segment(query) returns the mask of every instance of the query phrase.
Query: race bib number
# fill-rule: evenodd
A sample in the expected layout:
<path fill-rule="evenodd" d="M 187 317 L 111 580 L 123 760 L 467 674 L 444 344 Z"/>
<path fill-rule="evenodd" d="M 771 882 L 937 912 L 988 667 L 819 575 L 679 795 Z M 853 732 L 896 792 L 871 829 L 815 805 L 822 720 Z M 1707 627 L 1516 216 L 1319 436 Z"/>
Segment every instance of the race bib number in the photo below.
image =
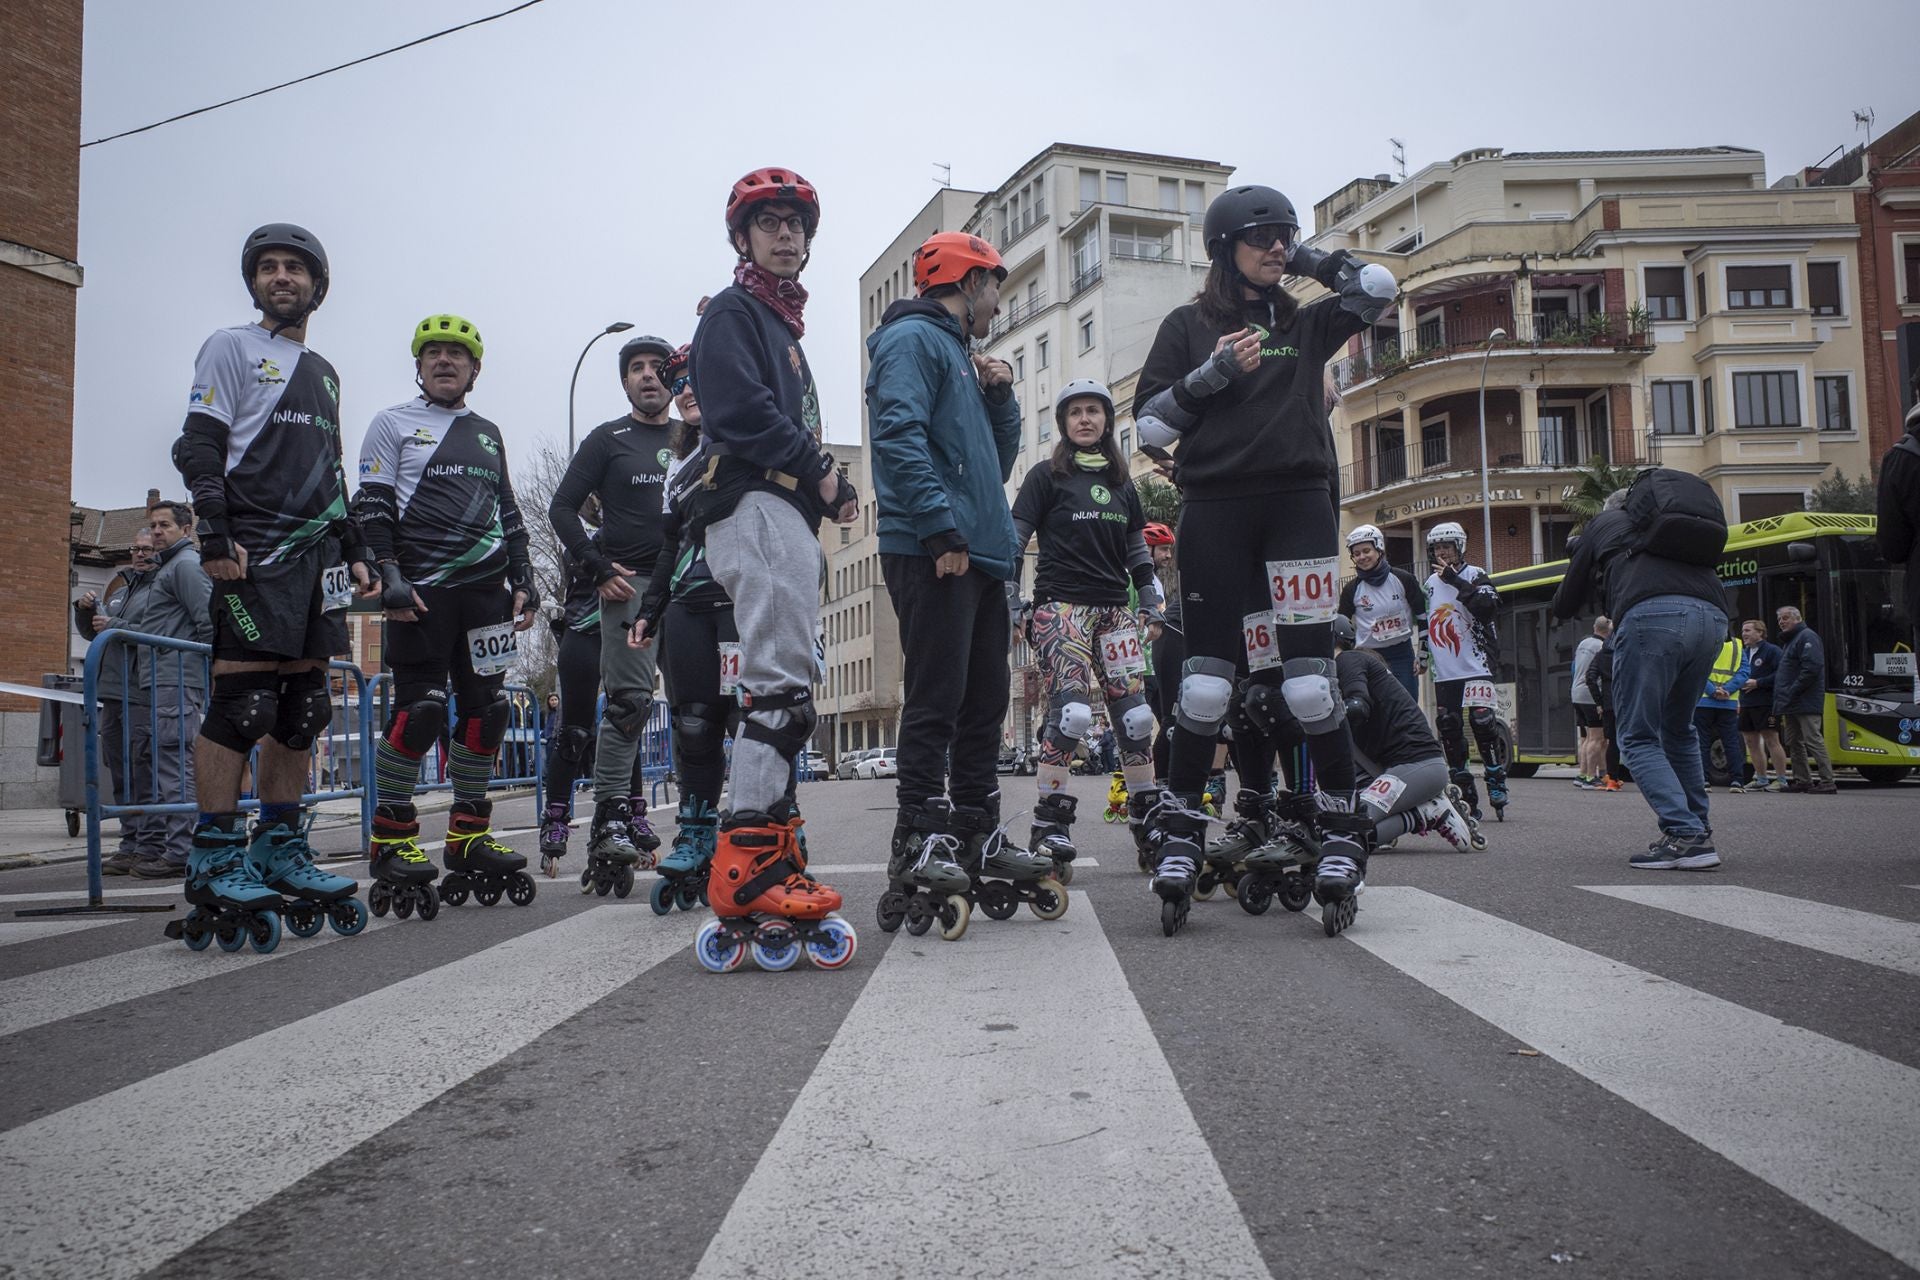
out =
<path fill-rule="evenodd" d="M 1243 632 L 1250 671 L 1259 671 L 1278 666 L 1282 661 L 1276 638 L 1273 612 L 1265 611 L 1246 615 L 1243 621 Z"/>
<path fill-rule="evenodd" d="M 1493 682 L 1489 680 L 1470 680 L 1463 686 L 1462 705 L 1468 708 L 1476 707 L 1489 708 L 1497 708 L 1497 693 Z"/>
<path fill-rule="evenodd" d="M 742 645 L 738 642 L 723 641 L 718 643 L 719 667 L 719 692 L 724 697 L 737 696 L 740 690 L 740 680 L 742 660 Z"/>
<path fill-rule="evenodd" d="M 1370 632 L 1370 641 L 1373 645 L 1382 647 L 1408 639 L 1412 635 L 1411 619 L 1403 614 L 1388 618 L 1378 619 L 1373 622 Z"/>
<path fill-rule="evenodd" d="M 518 635 L 511 621 L 468 630 L 467 637 L 472 670 L 478 676 L 490 676 L 500 674 L 508 669 L 518 654 Z"/>
<path fill-rule="evenodd" d="M 1363 796 L 1384 811 L 1390 812 L 1406 788 L 1406 781 L 1388 773 L 1376 779 L 1363 790 Z"/>
<path fill-rule="evenodd" d="M 1137 629 L 1126 627 L 1107 632 L 1100 640 L 1103 667 L 1110 677 L 1121 679 L 1144 673 L 1147 665 Z"/>
<path fill-rule="evenodd" d="M 1319 559 L 1268 561 L 1266 567 L 1273 604 L 1275 626 L 1326 624 L 1335 617 L 1338 598 L 1336 587 L 1337 557 Z"/>
<path fill-rule="evenodd" d="M 322 575 L 323 611 L 329 613 L 345 610 L 350 605 L 354 592 L 354 584 L 348 565 L 340 564 L 326 568 Z"/>

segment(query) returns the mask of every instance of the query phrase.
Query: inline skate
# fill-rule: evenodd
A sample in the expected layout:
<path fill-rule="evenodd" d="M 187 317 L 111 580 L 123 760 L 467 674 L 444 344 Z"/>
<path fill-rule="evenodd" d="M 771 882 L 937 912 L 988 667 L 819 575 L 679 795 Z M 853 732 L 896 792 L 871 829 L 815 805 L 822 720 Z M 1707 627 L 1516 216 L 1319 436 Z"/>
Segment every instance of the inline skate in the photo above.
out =
<path fill-rule="evenodd" d="M 1187 920 L 1205 840 L 1206 821 L 1199 794 L 1181 795 L 1168 791 L 1159 791 L 1147 816 L 1148 839 L 1153 849 L 1155 873 L 1150 885 L 1161 900 L 1161 922 L 1164 936 L 1173 937 Z"/>
<path fill-rule="evenodd" d="M 964 936 L 971 916 L 970 877 L 954 860 L 963 847 L 961 840 L 953 834 L 949 801 L 936 797 L 916 806 L 903 806 L 897 814 L 888 868 L 889 886 L 877 903 L 878 925 L 890 934 L 905 924 L 910 935 L 921 936 L 938 923 L 943 940 L 955 941 Z"/>
<path fill-rule="evenodd" d="M 1135 843 L 1137 866 L 1142 873 L 1152 874 L 1155 866 L 1153 847 L 1148 836 L 1147 816 L 1159 802 L 1159 797 L 1165 793 L 1165 788 L 1156 784 L 1134 790 L 1128 798 L 1129 829 Z"/>
<path fill-rule="evenodd" d="M 1111 777 L 1103 820 L 1110 823 L 1122 820 L 1129 816 L 1129 796 L 1125 781 L 1124 772 L 1116 771 Z"/>
<path fill-rule="evenodd" d="M 201 951 L 217 940 L 223 951 L 236 952 L 245 944 L 261 955 L 273 952 L 280 942 L 282 926 L 278 911 L 284 906 L 282 897 L 259 880 L 247 859 L 247 840 L 238 815 L 216 822 L 208 822 L 193 832 L 185 884 L 185 899 L 193 908 L 184 919 L 169 921 L 163 930 L 166 937 L 183 940 L 191 950 Z"/>
<path fill-rule="evenodd" d="M 1054 861 L 1047 855 L 1023 850 L 1008 840 L 1006 825 L 999 821 L 999 803 L 997 794 L 980 807 L 954 806 L 951 817 L 952 831 L 965 845 L 958 859 L 971 881 L 965 895 L 991 919 L 1004 920 L 1014 915 L 1023 901 L 1040 920 L 1051 921 L 1065 914 L 1069 903 L 1065 885 L 1054 876 Z"/>
<path fill-rule="evenodd" d="M 372 880 L 367 895 L 369 907 L 375 917 L 385 917 L 390 910 L 400 920 L 416 914 L 423 920 L 431 920 L 439 913 L 440 899 L 431 886 L 441 873 L 418 844 L 419 826 L 416 806 L 409 804 L 379 805 L 374 814 L 371 859 Z"/>
<path fill-rule="evenodd" d="M 1219 817 L 1226 807 L 1226 778 L 1224 770 L 1216 770 L 1209 773 L 1204 789 L 1204 811 L 1207 817 L 1212 818 Z"/>
<path fill-rule="evenodd" d="M 1071 840 L 1070 828 L 1075 819 L 1077 799 L 1063 792 L 1052 792 L 1042 797 L 1036 804 L 1030 834 L 1030 848 L 1034 853 L 1051 858 L 1054 866 L 1054 877 L 1063 885 L 1070 885 L 1073 877 L 1073 865 L 1077 852 Z"/>
<path fill-rule="evenodd" d="M 663 841 L 653 829 L 648 819 L 648 804 L 644 795 L 631 795 L 629 799 L 629 835 L 636 848 L 644 854 L 656 854 Z M 648 866 L 654 865 L 649 859 Z"/>
<path fill-rule="evenodd" d="M 673 847 L 658 865 L 659 878 L 651 888 L 649 899 L 653 912 L 665 916 L 676 907 L 684 911 L 708 904 L 707 883 L 716 845 L 718 817 L 714 808 L 706 802 L 683 791 L 680 799 Z M 800 845 L 796 834 L 796 850 L 804 860 L 804 847 Z"/>
<path fill-rule="evenodd" d="M 1276 899 L 1290 912 L 1301 912 L 1312 899 L 1312 879 L 1322 851 L 1313 822 L 1317 812 L 1312 797 L 1282 790 L 1270 803 L 1269 839 L 1243 858 L 1244 871 L 1235 889 L 1235 896 L 1243 910 L 1252 915 L 1264 914 Z"/>
<path fill-rule="evenodd" d="M 566 801 L 548 801 L 540 830 L 540 870 L 549 878 L 557 878 L 560 858 L 565 855 L 570 836 L 570 807 Z"/>
<path fill-rule="evenodd" d="M 282 913 L 287 931 L 300 938 L 311 937 L 329 924 L 338 935 L 351 936 L 363 931 L 370 916 L 367 907 L 356 897 L 358 881 L 316 867 L 307 837 L 313 816 L 295 814 L 291 819 L 256 827 L 246 855 L 250 869 L 259 880 L 286 900 Z"/>
<path fill-rule="evenodd" d="M 783 799 L 771 814 L 748 811 L 729 814 L 719 829 L 706 892 L 716 916 L 701 927 L 695 941 L 696 959 L 709 972 L 722 973 L 737 969 L 749 955 L 761 969 L 776 973 L 793 967 L 803 955 L 818 968 L 839 969 L 850 962 L 858 948 L 854 928 L 836 913 L 843 900 L 838 892 L 801 874 L 797 859 L 795 814 Z"/>
<path fill-rule="evenodd" d="M 1320 807 L 1321 857 L 1314 873 L 1313 897 L 1321 905 L 1321 919 L 1326 936 L 1334 937 L 1353 923 L 1358 909 L 1358 897 L 1365 887 L 1365 870 L 1375 822 L 1367 815 L 1355 812 L 1352 799 L 1321 792 L 1317 798 Z"/>
<path fill-rule="evenodd" d="M 1481 821 L 1483 816 L 1479 805 L 1478 792 L 1473 774 L 1469 768 L 1462 767 L 1450 770 L 1450 781 L 1457 792 L 1468 816 L 1477 824 Z"/>
<path fill-rule="evenodd" d="M 1267 794 L 1242 787 L 1235 795 L 1235 816 L 1227 822 L 1222 838 L 1208 842 L 1203 854 L 1203 865 L 1197 878 L 1194 895 L 1197 900 L 1209 900 L 1220 886 L 1225 885 L 1230 895 L 1235 895 L 1245 859 L 1250 853 L 1266 844 L 1272 837 L 1274 825 Z"/>
<path fill-rule="evenodd" d="M 1507 772 L 1504 766 L 1493 766 L 1484 768 L 1485 782 L 1489 802 L 1494 810 L 1497 821 L 1504 822 L 1504 813 L 1509 801 L 1509 795 L 1507 787 Z"/>
<path fill-rule="evenodd" d="M 1458 788 L 1449 784 L 1443 795 L 1421 804 L 1415 811 L 1420 823 L 1419 830 L 1422 834 L 1438 834 L 1459 851 L 1484 851 L 1489 844 L 1479 829 L 1478 823 L 1468 816 Z"/>
<path fill-rule="evenodd" d="M 624 900 L 631 892 L 635 882 L 636 869 L 650 869 L 655 865 L 651 853 L 643 853 L 632 839 L 630 802 L 626 796 L 615 796 L 597 803 L 590 831 L 586 865 L 579 879 L 582 894 L 595 893 L 603 897 L 611 893 Z"/>
<path fill-rule="evenodd" d="M 524 870 L 527 858 L 493 837 L 490 824 L 492 801 L 455 801 L 450 816 L 444 856 L 446 875 L 439 885 L 439 897 L 448 905 L 461 906 L 470 894 L 483 908 L 497 904 L 503 894 L 516 906 L 530 905 L 536 894 L 536 883 Z"/>

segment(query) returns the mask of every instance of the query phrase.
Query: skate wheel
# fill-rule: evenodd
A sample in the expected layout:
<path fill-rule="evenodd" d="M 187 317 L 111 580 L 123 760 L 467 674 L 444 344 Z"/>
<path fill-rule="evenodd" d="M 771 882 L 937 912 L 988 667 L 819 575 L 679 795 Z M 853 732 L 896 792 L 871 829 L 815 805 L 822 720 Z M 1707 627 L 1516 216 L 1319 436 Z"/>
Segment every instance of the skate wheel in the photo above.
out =
<path fill-rule="evenodd" d="M 550 878 L 557 878 L 559 865 L 558 860 L 555 856 L 547 854 L 541 854 L 540 867 L 543 874 Z"/>
<path fill-rule="evenodd" d="M 981 887 L 978 899 L 980 908 L 989 919 L 999 921 L 1011 918 L 1018 910 L 1020 903 L 1019 895 L 1007 884 L 1000 882 L 984 882 Z"/>
<path fill-rule="evenodd" d="M 579 878 L 580 890 L 583 895 L 593 892 L 593 880 L 591 867 L 583 868 Z"/>
<path fill-rule="evenodd" d="M 253 951 L 259 954 L 269 954 L 278 947 L 282 934 L 282 924 L 280 916 L 271 910 L 251 914 L 246 923 L 246 935 Z"/>
<path fill-rule="evenodd" d="M 632 867 L 623 867 L 613 880 L 612 891 L 615 897 L 623 900 L 629 896 L 636 882 L 634 871 Z"/>
<path fill-rule="evenodd" d="M 492 907 L 500 901 L 503 893 L 502 887 L 497 884 L 484 884 L 474 888 L 473 893 L 476 903 L 484 907 Z"/>
<path fill-rule="evenodd" d="M 1164 936 L 1171 937 L 1175 935 L 1183 922 L 1185 913 L 1180 902 L 1174 899 L 1162 899 L 1161 920 Z"/>
<path fill-rule="evenodd" d="M 354 936 L 365 929 L 369 918 L 367 907 L 357 898 L 346 898 L 331 904 L 328 910 L 328 920 L 335 933 L 344 936 Z"/>
<path fill-rule="evenodd" d="M 1057 860 L 1055 864 L 1055 872 L 1054 877 L 1063 885 L 1070 885 L 1073 879 L 1074 868 L 1072 862 Z"/>
<path fill-rule="evenodd" d="M 411 918 L 415 904 L 413 889 L 409 887 L 396 893 L 392 902 L 393 913 L 397 919 L 404 920 Z"/>
<path fill-rule="evenodd" d="M 197 952 L 205 950 L 214 940 L 214 933 L 211 919 L 197 906 L 186 918 L 182 926 L 182 937 L 188 948 Z"/>
<path fill-rule="evenodd" d="M 1505 806 L 1495 806 L 1496 820 L 1504 824 L 1504 816 Z"/>
<path fill-rule="evenodd" d="M 434 919 L 440 911 L 440 902 L 432 888 L 423 885 L 416 888 L 415 908 L 420 919 L 425 922 Z"/>
<path fill-rule="evenodd" d="M 704 883 L 694 883 L 682 882 L 675 895 L 675 903 L 681 911 L 691 911 L 697 907 L 706 905 L 706 894 Z"/>
<path fill-rule="evenodd" d="M 1281 886 L 1278 896 L 1284 908 L 1291 912 L 1303 911 L 1312 898 L 1312 886 L 1304 874 L 1295 872 L 1288 874 Z"/>
<path fill-rule="evenodd" d="M 1330 937 L 1336 936 L 1353 923 L 1357 910 L 1357 903 L 1353 896 L 1349 896 L 1335 903 L 1322 905 L 1322 921 L 1324 934 Z"/>
<path fill-rule="evenodd" d="M 857 948 L 857 936 L 852 926 L 836 915 L 830 915 L 819 923 L 818 932 L 820 936 L 806 942 L 805 951 L 808 959 L 817 968 L 832 970 L 845 967 L 855 955 Z"/>
<path fill-rule="evenodd" d="M 1203 872 L 1196 879 L 1192 895 L 1194 900 L 1203 901 L 1211 900 L 1218 887 L 1218 878 L 1210 872 Z"/>
<path fill-rule="evenodd" d="M 727 973 L 737 969 L 747 956 L 746 947 L 727 934 L 721 921 L 714 918 L 703 924 L 696 937 L 695 956 L 702 967 L 711 973 Z"/>
<path fill-rule="evenodd" d="M 215 925 L 213 934 L 222 951 L 231 953 L 240 950 L 247 940 L 247 932 L 236 918 L 222 918 Z"/>
<path fill-rule="evenodd" d="M 916 937 L 924 935 L 931 927 L 937 915 L 929 897 L 923 894 L 915 893 L 906 900 L 905 920 L 908 933 Z"/>
<path fill-rule="evenodd" d="M 387 882 L 375 880 L 370 886 L 368 896 L 368 906 L 375 917 L 386 917 L 393 904 L 394 897 L 391 886 Z"/>
<path fill-rule="evenodd" d="M 655 881 L 649 892 L 649 903 L 654 913 L 663 916 L 668 914 L 673 910 L 677 893 L 675 885 L 667 879 L 662 878 Z"/>
<path fill-rule="evenodd" d="M 318 908 L 303 905 L 288 907 L 285 911 L 285 930 L 297 938 L 308 938 L 319 932 L 325 926 L 326 918 Z"/>
<path fill-rule="evenodd" d="M 966 932 L 970 922 L 971 905 L 963 895 L 954 894 L 948 897 L 937 913 L 941 929 L 941 937 L 947 941 L 958 941 Z"/>
<path fill-rule="evenodd" d="M 1112 810 L 1109 809 L 1103 812 L 1103 818 L 1105 822 L 1112 823 L 1118 821 L 1123 815 L 1118 814 Z"/>
<path fill-rule="evenodd" d="M 1488 847 L 1488 841 L 1477 829 L 1472 832 L 1469 842 L 1471 848 L 1475 851 L 1485 851 Z"/>
<path fill-rule="evenodd" d="M 1069 897 L 1065 886 L 1055 879 L 1044 879 L 1033 886 L 1034 897 L 1028 903 L 1029 908 L 1036 917 L 1044 921 L 1056 920 L 1066 913 L 1069 903 Z"/>
<path fill-rule="evenodd" d="M 437 887 L 437 895 L 440 901 L 448 906 L 459 907 L 465 903 L 469 895 L 469 883 L 462 877 L 450 876 Z"/>
<path fill-rule="evenodd" d="M 1242 877 L 1237 888 L 1236 899 L 1245 913 L 1257 916 L 1265 913 L 1271 906 L 1274 896 L 1273 887 L 1263 877 L 1250 873 Z"/>
<path fill-rule="evenodd" d="M 509 879 L 506 889 L 507 897 L 512 904 L 518 906 L 526 906 L 532 903 L 536 895 L 536 881 L 524 872 L 517 872 Z"/>
<path fill-rule="evenodd" d="M 905 896 L 896 891 L 890 890 L 883 893 L 879 899 L 876 908 L 876 917 L 878 926 L 883 932 L 892 933 L 898 930 L 905 921 L 907 914 L 907 905 Z"/>
<path fill-rule="evenodd" d="M 759 967 L 768 972 L 782 972 L 795 966 L 801 958 L 802 948 L 798 933 L 791 925 L 783 921 L 771 921 L 759 927 L 749 945 L 752 958 Z"/>

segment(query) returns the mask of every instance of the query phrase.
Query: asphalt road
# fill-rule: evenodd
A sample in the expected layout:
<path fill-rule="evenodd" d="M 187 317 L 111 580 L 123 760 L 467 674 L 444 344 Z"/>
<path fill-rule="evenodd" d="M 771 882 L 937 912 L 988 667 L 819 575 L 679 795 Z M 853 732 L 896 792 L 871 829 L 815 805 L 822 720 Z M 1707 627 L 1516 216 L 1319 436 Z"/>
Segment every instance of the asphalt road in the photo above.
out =
<path fill-rule="evenodd" d="M 818 782 L 802 789 L 816 869 L 845 894 L 861 948 L 847 970 L 705 974 L 690 955 L 700 913 L 655 917 L 643 899 L 583 897 L 571 879 L 543 880 L 531 906 L 445 908 L 434 922 L 385 920 L 355 939 L 286 940 L 271 957 L 190 952 L 160 937 L 162 915 L 19 920 L 13 910 L 79 896 L 72 864 L 0 874 L 0 1276 L 937 1276 L 1345 1276 L 1870 1277 L 1914 1275 L 1920 1249 L 1920 783 L 1828 797 L 1715 795 L 1715 834 L 1727 864 L 1713 875 L 1631 872 L 1625 860 L 1653 831 L 1639 795 L 1577 792 L 1566 780 L 1523 780 L 1483 854 L 1415 837 L 1376 857 L 1355 927 L 1328 940 L 1314 910 L 1251 917 L 1227 898 L 1196 904 L 1186 931 L 1167 940 L 1123 826 L 1101 823 L 1105 779 L 1079 779 L 1081 865 L 1062 919 L 976 920 L 961 941 L 882 934 L 872 920 L 891 817 L 892 783 Z M 530 827 L 531 803 L 502 803 L 501 829 Z M 1007 778 L 1009 810 L 1029 804 L 1030 780 Z"/>

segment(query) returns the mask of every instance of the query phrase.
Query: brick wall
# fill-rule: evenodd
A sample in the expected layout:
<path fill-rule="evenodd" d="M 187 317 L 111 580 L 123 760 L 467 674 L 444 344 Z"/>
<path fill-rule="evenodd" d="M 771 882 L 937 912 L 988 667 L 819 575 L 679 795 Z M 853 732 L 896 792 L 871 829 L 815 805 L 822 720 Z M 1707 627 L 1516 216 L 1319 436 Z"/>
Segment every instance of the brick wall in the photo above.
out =
<path fill-rule="evenodd" d="M 0 611 L 0 679 L 37 685 L 41 672 L 65 672 L 72 441 L 75 292 L 73 285 L 13 266 L 0 265 L 0 404 L 5 406 L 11 463 L 0 483 L 0 508 L 8 511 L 14 529 L 9 539 L 9 608 Z M 72 261 L 77 250 L 82 3 L 78 0 L 34 0 L 10 9 L 5 41 L 0 41 L 0 136 L 7 140 L 8 164 L 0 169 L 0 237 Z M 0 699 L 0 710 L 23 710 L 34 704 Z"/>
<path fill-rule="evenodd" d="M 1526 567 L 1534 563 L 1530 510 L 1528 506 L 1505 506 L 1496 504 L 1493 508 L 1493 572 Z M 1467 559 L 1477 565 L 1485 558 L 1482 530 L 1481 509 L 1476 505 L 1466 509 L 1447 512 L 1445 517 L 1461 524 L 1468 534 Z M 1434 521 L 1430 519 L 1425 526 L 1429 528 Z"/>

